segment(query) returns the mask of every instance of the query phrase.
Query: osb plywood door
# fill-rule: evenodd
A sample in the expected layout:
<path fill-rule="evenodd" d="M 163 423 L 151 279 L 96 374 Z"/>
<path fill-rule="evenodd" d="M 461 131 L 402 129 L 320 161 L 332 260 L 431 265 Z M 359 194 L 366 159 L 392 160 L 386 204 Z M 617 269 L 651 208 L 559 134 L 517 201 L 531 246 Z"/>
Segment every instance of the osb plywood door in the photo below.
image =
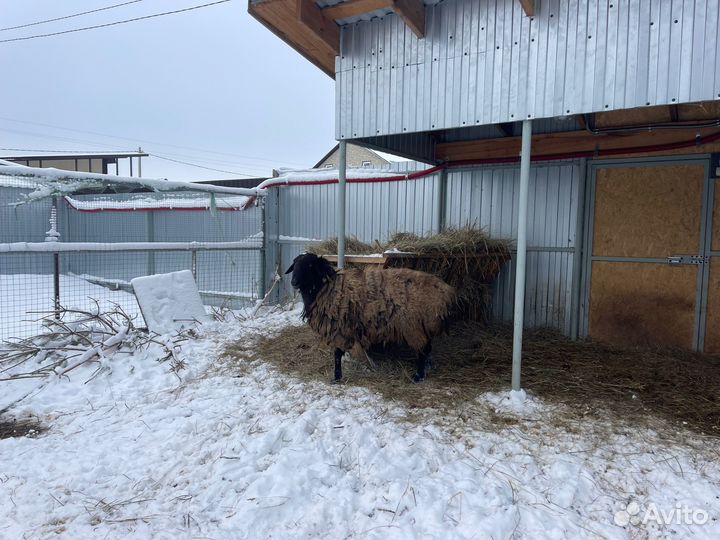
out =
<path fill-rule="evenodd" d="M 589 331 L 593 338 L 626 346 L 672 346 L 692 349 L 695 330 L 695 307 L 697 276 L 697 266 L 677 266 L 641 263 L 594 261 L 592 265 L 591 305 Z"/>
<path fill-rule="evenodd" d="M 696 298 L 699 273 L 696 265 L 669 265 L 665 261 L 671 255 L 699 255 L 705 175 L 705 167 L 700 164 L 638 167 L 610 167 L 597 170 L 592 253 L 593 257 L 615 257 L 629 259 L 624 261 L 593 261 L 591 271 L 589 333 L 591 337 L 622 345 L 654 346 L 659 345 L 693 348 L 696 334 Z M 662 262 L 643 262 L 633 260 L 642 259 L 663 259 Z"/>
<path fill-rule="evenodd" d="M 706 326 L 704 345 L 704 351 L 710 353 L 720 353 L 720 257 L 711 257 L 708 287 Z M 716 220 L 715 225 L 719 223 Z"/>
<path fill-rule="evenodd" d="M 704 165 L 671 165 L 665 166 L 614 168 L 599 169 L 596 176 L 595 211 L 593 256 L 662 258 L 677 254 L 697 254 L 702 217 L 701 213 L 705 172 Z"/>
<path fill-rule="evenodd" d="M 710 266 L 708 283 L 707 288 L 707 306 L 705 328 L 704 351 L 711 353 L 720 353 L 720 256 L 715 256 L 710 258 Z M 720 251 L 720 181 L 715 180 L 715 186 L 712 217 L 711 249 L 714 251 Z"/>

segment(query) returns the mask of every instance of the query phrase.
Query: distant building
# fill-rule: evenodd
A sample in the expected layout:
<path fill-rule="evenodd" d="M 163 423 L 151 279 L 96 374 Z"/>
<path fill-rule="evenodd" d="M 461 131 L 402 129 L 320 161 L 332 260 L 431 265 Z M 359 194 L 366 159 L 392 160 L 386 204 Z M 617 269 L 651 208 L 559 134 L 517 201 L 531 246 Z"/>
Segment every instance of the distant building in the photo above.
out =
<path fill-rule="evenodd" d="M 125 152 L 74 154 L 21 155 L 2 157 L 0 159 L 31 167 L 44 167 L 72 171 L 108 174 L 118 174 L 118 161 L 122 159 L 129 159 L 129 176 L 140 175 L 142 157 L 148 157 L 147 153 L 139 152 Z M 133 170 L 134 160 L 137 167 Z"/>
<path fill-rule="evenodd" d="M 202 183 L 225 187 L 238 188 L 252 188 L 256 187 L 267 178 L 263 177 L 258 177 L 256 178 L 228 179 L 214 180 L 205 180 L 197 181 L 197 183 Z"/>
<path fill-rule="evenodd" d="M 368 168 L 372 169 L 385 168 L 389 167 L 393 162 L 400 161 L 405 161 L 400 158 L 392 159 L 391 156 L 354 144 L 347 144 L 347 166 L 350 168 Z M 339 161 L 339 145 L 335 145 L 313 168 L 337 168 Z"/>

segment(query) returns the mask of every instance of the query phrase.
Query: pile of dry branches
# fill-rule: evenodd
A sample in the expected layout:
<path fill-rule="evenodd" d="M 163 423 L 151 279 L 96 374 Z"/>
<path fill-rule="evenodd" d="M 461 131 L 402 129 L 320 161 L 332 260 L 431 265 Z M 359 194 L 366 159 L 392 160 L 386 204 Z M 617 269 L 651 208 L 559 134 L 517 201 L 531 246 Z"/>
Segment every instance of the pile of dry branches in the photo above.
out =
<path fill-rule="evenodd" d="M 80 366 L 91 363 L 98 365 L 88 381 L 103 372 L 111 370 L 110 357 L 116 354 L 132 354 L 153 346 L 159 348 L 155 354 L 160 362 L 170 361 L 171 369 L 176 373 L 185 367 L 185 362 L 179 353 L 181 343 L 196 336 L 194 329 L 183 330 L 171 337 L 147 333 L 136 328 L 133 318 L 124 311 L 121 306 L 114 304 L 112 309 L 105 311 L 100 310 L 99 302 L 95 301 L 95 309 L 89 310 L 62 308 L 57 312 L 46 313 L 38 320 L 42 325 L 42 331 L 32 337 L 9 339 L 0 346 L 0 381 L 27 378 L 43 378 L 49 375 L 65 376 Z"/>

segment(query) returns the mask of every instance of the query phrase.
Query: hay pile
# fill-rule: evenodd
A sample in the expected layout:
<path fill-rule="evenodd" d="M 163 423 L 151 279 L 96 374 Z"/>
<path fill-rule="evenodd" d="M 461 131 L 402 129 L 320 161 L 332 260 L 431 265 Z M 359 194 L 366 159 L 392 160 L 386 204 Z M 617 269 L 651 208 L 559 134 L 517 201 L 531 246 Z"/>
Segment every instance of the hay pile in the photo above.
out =
<path fill-rule="evenodd" d="M 503 266 L 510 258 L 510 241 L 490 238 L 484 230 L 469 226 L 461 228 L 449 228 L 436 235 L 420 236 L 410 233 L 395 233 L 387 243 L 368 244 L 349 236 L 346 241 L 346 254 L 351 255 L 363 255 L 384 252 L 387 258 L 386 268 L 407 268 L 426 272 L 437 276 L 457 290 L 459 318 L 489 323 L 491 311 L 491 285 Z M 331 238 L 319 244 L 308 246 L 307 251 L 320 255 L 337 254 L 337 238 Z"/>
<path fill-rule="evenodd" d="M 374 244 L 368 244 L 360 240 L 353 236 L 348 236 L 346 239 L 346 245 L 345 250 L 347 255 L 367 255 L 377 253 L 384 251 L 383 245 L 376 241 Z M 306 252 L 318 255 L 336 255 L 338 252 L 338 242 L 337 237 L 332 237 L 320 242 L 306 246 Z"/>
<path fill-rule="evenodd" d="M 523 387 L 550 404 L 566 405 L 563 428 L 568 429 L 587 418 L 614 418 L 633 425 L 651 425 L 659 418 L 669 421 L 671 426 L 686 427 L 707 435 L 720 436 L 720 357 L 675 350 L 626 350 L 591 342 L 574 342 L 553 331 L 528 331 L 523 346 Z M 348 385 L 364 387 L 392 401 L 397 401 L 412 409 L 431 410 L 452 421 L 472 406 L 476 397 L 482 393 L 508 390 L 511 376 L 512 328 L 504 326 L 485 327 L 481 324 L 466 322 L 455 325 L 448 336 L 437 338 L 434 343 L 435 366 L 424 384 L 416 385 L 410 383 L 414 368 L 411 351 L 397 349 L 371 353 L 379 368 L 372 371 L 365 360 L 345 362 L 344 373 Z M 262 338 L 251 351 L 246 347 L 228 350 L 229 355 L 245 358 L 253 357 L 273 364 L 277 369 L 302 379 L 329 383 L 333 376 L 333 351 L 323 345 L 307 326 L 285 328 L 278 336 Z"/>

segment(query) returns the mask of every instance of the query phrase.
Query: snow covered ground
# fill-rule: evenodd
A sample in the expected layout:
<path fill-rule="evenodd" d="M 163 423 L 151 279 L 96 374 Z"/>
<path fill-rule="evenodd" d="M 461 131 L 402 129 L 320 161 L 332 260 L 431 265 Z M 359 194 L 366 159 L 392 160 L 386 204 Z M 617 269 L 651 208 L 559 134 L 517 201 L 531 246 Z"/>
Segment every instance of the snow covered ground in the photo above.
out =
<path fill-rule="evenodd" d="M 6 416 L 36 415 L 50 430 L 35 438 L 0 439 L 0 538 L 495 538 L 720 538 L 720 459 L 714 442 L 698 440 L 696 445 L 664 442 L 652 432 L 592 422 L 569 429 L 557 420 L 563 413 L 536 398 L 505 394 L 483 395 L 470 411 L 492 410 L 517 422 L 491 429 L 471 417 L 435 419 L 431 413 L 423 423 L 409 422 L 405 409 L 361 388 L 298 381 L 276 371 L 260 360 L 236 364 L 222 358 L 224 344 L 240 342 L 249 347 L 255 338 L 287 324 L 299 324 L 297 311 L 262 315 L 246 321 L 203 325 L 200 339 L 184 342 L 182 353 L 188 367 L 176 374 L 149 354 L 115 355 L 107 362 L 113 370 L 86 382 L 95 367 L 83 367 L 49 382 L 10 409 Z M 0 410 L 42 382 L 25 380 L 0 383 Z M 683 508 L 696 515 L 684 520 Z"/>

